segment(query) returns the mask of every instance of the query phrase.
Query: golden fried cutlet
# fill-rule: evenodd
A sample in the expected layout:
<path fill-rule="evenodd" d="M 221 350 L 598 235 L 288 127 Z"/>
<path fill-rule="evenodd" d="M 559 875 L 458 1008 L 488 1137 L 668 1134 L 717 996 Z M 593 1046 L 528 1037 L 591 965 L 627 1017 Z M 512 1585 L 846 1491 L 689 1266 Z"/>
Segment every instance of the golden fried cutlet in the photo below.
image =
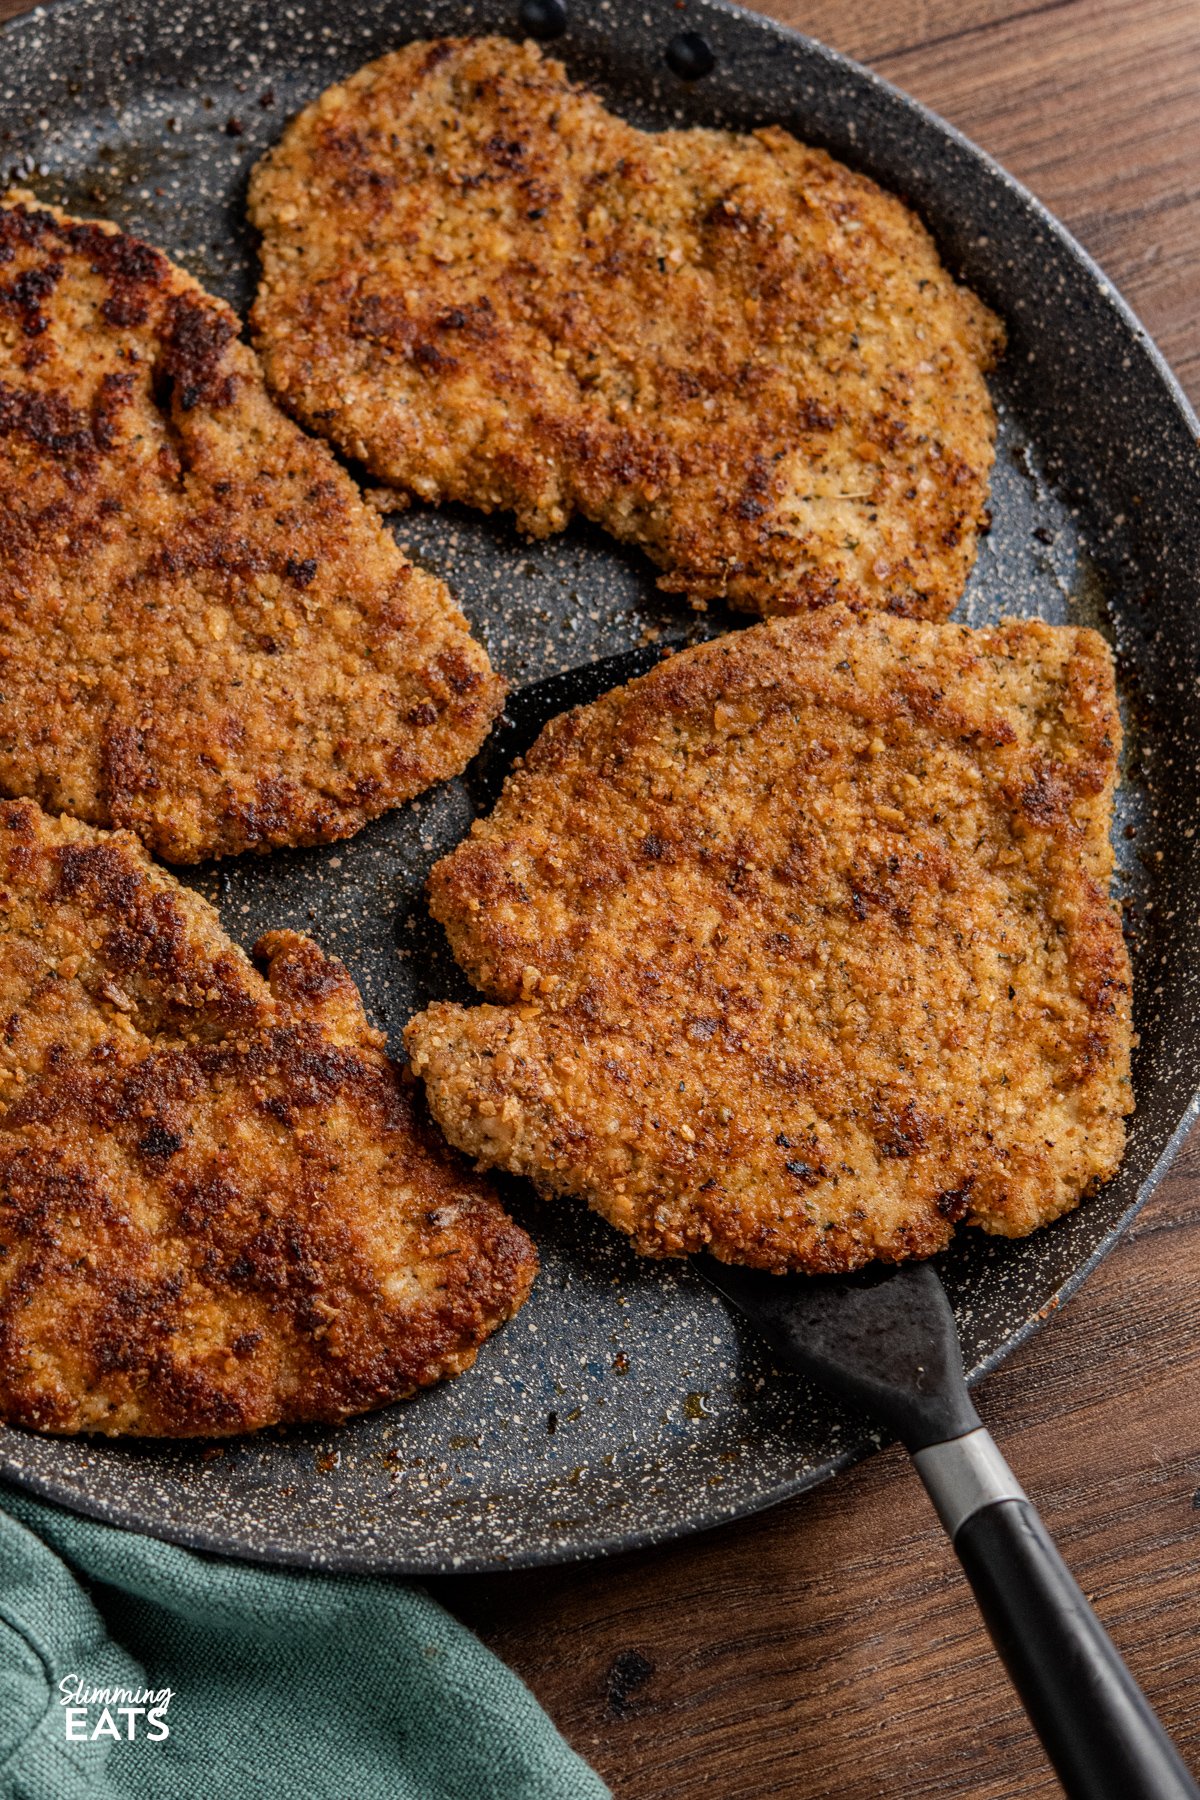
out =
<path fill-rule="evenodd" d="M 898 199 L 777 127 L 742 136 L 708 129 L 642 133 L 614 116 L 535 47 L 487 37 L 414 43 L 368 66 L 303 110 L 252 176 L 249 212 L 263 235 L 261 288 L 251 317 L 269 381 L 285 406 L 385 482 L 422 497 L 514 511 L 523 530 L 545 536 L 578 512 L 645 550 L 662 569 L 662 587 L 765 614 L 836 600 L 938 618 L 955 606 L 974 559 L 993 457 L 994 414 L 983 376 L 1003 341 L 998 320 L 944 270 L 929 234 Z"/>
<path fill-rule="evenodd" d="M 152 865 L 130 834 L 105 834 L 20 801 L 0 804 L 0 1418 L 46 1431 L 169 1436 L 228 1435 L 283 1421 L 340 1419 L 393 1401 L 470 1365 L 481 1342 L 523 1303 L 537 1266 L 532 1244 L 505 1214 L 489 1185 L 451 1156 L 386 1054 L 345 969 L 295 932 L 270 933 L 256 948 L 265 976 L 224 936 L 212 908 Z"/>
<path fill-rule="evenodd" d="M 444 585 L 410 566 L 325 446 L 305 437 L 268 397 L 255 355 L 237 340 L 237 317 L 157 251 L 105 224 L 86 223 L 11 196 L 0 208 L 0 793 L 26 796 L 97 825 L 131 827 L 155 852 L 174 861 L 339 838 L 467 763 L 501 705 L 501 686 Z"/>
<path fill-rule="evenodd" d="M 1118 915 L 1107 896 L 1112 860 L 1108 831 L 1120 734 L 1110 653 L 1096 632 L 1015 621 L 979 630 L 826 610 L 759 626 L 673 656 L 645 677 L 551 723 L 510 778 L 494 811 L 431 875 L 431 902 L 461 964 L 494 1005 L 434 1004 L 408 1026 L 407 1048 L 447 1137 L 481 1162 L 529 1175 L 545 1192 L 579 1194 L 649 1254 L 712 1253 L 769 1269 L 831 1272 L 938 1251 L 960 1221 L 1016 1237 L 1061 1214 L 1118 1167 L 1129 1108 L 1130 973 Z"/>

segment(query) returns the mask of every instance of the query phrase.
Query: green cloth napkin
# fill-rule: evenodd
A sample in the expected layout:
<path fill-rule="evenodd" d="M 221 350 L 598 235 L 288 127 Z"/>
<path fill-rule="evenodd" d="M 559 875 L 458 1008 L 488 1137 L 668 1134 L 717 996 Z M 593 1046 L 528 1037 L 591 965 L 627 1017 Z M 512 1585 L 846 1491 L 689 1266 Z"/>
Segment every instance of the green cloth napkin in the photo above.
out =
<path fill-rule="evenodd" d="M 373 1800 L 601 1800 L 609 1793 L 595 1773 L 571 1751 L 522 1682 L 421 1590 L 380 1578 L 299 1573 L 222 1561 L 84 1519 L 0 1486 L 0 1793 L 8 1800 Z M 111 1730 L 72 1741 L 59 1683 L 70 1676 L 92 1688 L 173 1691 L 156 1722 L 110 1710 Z M 73 1729 L 91 1733 L 105 1714 L 102 1700 L 72 1715 Z"/>

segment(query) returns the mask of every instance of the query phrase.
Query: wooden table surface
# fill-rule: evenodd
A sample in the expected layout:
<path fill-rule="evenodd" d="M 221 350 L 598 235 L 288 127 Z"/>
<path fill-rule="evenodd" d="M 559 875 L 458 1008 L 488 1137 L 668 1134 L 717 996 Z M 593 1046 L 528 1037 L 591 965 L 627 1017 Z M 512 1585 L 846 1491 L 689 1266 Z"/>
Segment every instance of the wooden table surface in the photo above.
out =
<path fill-rule="evenodd" d="M 575 1569 L 436 1583 L 435 1592 L 525 1677 L 569 1738 L 606 1777 L 621 1800 L 681 1800 L 705 1792 L 730 1800 L 786 1795 L 801 1800 L 1011 1799 L 1060 1791 L 997 1663 L 962 1579 L 904 1456 L 895 1449 L 771 1514 L 660 1550 Z M 1156 337 L 1196 404 L 1200 402 L 1200 0 L 772 0 L 761 9 L 859 58 L 951 120 L 1029 185 L 1092 251 Z M 1134 1228 L 1070 1305 L 977 1392 L 979 1407 L 1142 1685 L 1196 1770 L 1200 1757 L 1200 1130 Z"/>
<path fill-rule="evenodd" d="M 737 1526 L 602 1565 L 433 1583 L 434 1592 L 524 1676 L 570 1740 L 607 1778 L 620 1800 L 680 1800 L 702 1792 L 730 1800 L 786 1795 L 799 1800 L 924 1800 L 928 1796 L 1007 1800 L 1059 1791 L 998 1665 L 961 1577 L 905 1458 L 893 1449 L 815 1493 Z M 1030 186 L 1093 252 L 1156 337 L 1196 404 L 1200 397 L 1200 0 L 775 0 L 761 9 L 863 60 L 962 128 Z M 981 1410 L 1138 1678 L 1195 1769 L 1200 1759 L 1200 1130 L 1134 1228 L 1072 1303 L 977 1392 Z M 23 0 L 0 0 L 0 18 L 26 9 Z"/>

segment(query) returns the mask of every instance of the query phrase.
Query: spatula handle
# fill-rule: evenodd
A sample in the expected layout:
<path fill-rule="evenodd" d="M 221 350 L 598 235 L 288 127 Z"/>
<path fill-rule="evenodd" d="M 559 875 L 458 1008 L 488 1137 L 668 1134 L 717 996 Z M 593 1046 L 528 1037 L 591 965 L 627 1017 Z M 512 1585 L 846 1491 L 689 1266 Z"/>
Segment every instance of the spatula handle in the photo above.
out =
<path fill-rule="evenodd" d="M 998 1652 L 1070 1800 L 1200 1800 L 1198 1788 L 1059 1553 L 1032 1504 L 1024 1496 L 988 1433 L 981 1431 L 916 1453 L 914 1460 L 949 1533 Z"/>

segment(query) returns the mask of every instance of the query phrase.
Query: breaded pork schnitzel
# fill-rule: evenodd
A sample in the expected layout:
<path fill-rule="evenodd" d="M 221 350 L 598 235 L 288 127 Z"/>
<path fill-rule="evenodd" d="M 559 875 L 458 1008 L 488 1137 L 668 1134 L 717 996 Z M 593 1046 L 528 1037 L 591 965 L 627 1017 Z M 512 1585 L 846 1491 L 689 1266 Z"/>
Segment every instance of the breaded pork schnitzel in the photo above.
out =
<path fill-rule="evenodd" d="M 265 976 L 224 936 L 212 908 L 152 865 L 134 838 L 48 817 L 28 801 L 0 803 L 0 1418 L 50 1432 L 185 1436 L 234 1434 L 281 1421 L 338 1419 L 388 1403 L 470 1365 L 481 1342 L 523 1303 L 537 1266 L 532 1246 L 505 1214 L 489 1185 L 452 1157 L 385 1053 L 345 969 L 295 932 L 270 933 L 256 948 Z"/>
<path fill-rule="evenodd" d="M 12 197 L 0 210 L 0 789 L 99 825 L 129 827 L 165 859 L 184 862 L 246 850 L 333 840 L 464 766 L 485 736 L 503 691 L 445 586 L 410 566 L 325 446 L 305 437 L 268 397 L 255 355 L 239 341 L 236 315 L 155 250 L 107 225 L 83 222 Z"/>
<path fill-rule="evenodd" d="M 579 1195 L 651 1255 L 710 1252 L 768 1269 L 830 1272 L 935 1253 L 960 1221 L 1016 1237 L 1063 1213 L 1119 1165 L 1130 1098 L 1130 972 L 1118 915 L 1107 896 L 1112 859 L 1108 830 L 1120 734 L 1111 656 L 1096 632 L 1012 620 L 982 631 L 828 610 L 759 626 L 678 654 L 628 686 L 552 722 L 511 776 L 495 809 L 431 875 L 431 902 L 459 960 L 492 1005 L 434 1004 L 408 1026 L 406 1045 L 446 1136 L 482 1163 L 529 1175 L 545 1192 Z"/>
<path fill-rule="evenodd" d="M 289 410 L 387 483 L 419 497 L 514 511 L 523 530 L 545 536 L 578 512 L 649 553 L 668 589 L 766 614 L 838 599 L 936 619 L 954 607 L 972 565 L 993 461 L 994 414 L 983 376 L 1003 340 L 997 319 L 948 275 L 926 230 L 896 197 L 777 127 L 743 135 L 707 129 L 643 133 L 614 116 L 535 47 L 494 38 L 416 42 L 371 64 L 303 110 L 252 176 L 249 211 L 262 234 L 262 279 L 252 323 L 270 384 Z"/>

